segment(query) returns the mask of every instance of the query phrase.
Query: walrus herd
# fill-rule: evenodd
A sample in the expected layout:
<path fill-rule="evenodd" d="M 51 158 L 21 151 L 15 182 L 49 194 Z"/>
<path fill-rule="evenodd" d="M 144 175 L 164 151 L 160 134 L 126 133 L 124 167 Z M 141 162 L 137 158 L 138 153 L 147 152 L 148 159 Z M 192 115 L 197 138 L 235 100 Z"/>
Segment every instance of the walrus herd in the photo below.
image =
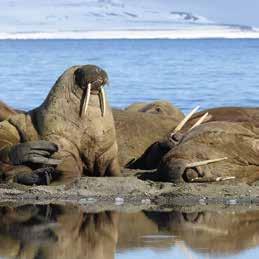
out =
<path fill-rule="evenodd" d="M 84 65 L 70 67 L 61 75 L 52 88 L 44 102 L 38 107 L 28 112 L 15 110 L 0 101 L 0 169 L 2 182 L 15 182 L 28 185 L 46 185 L 51 183 L 70 182 L 77 180 L 82 176 L 120 176 L 123 167 L 130 169 L 156 170 L 159 180 L 177 183 L 182 182 L 191 182 L 240 181 L 250 184 L 259 180 L 259 108 L 247 108 L 233 107 L 217 108 L 199 112 L 197 107 L 188 116 L 184 117 L 183 113 L 168 102 L 162 101 L 134 104 L 123 110 L 110 108 L 104 89 L 109 80 L 106 71 L 94 65 Z"/>

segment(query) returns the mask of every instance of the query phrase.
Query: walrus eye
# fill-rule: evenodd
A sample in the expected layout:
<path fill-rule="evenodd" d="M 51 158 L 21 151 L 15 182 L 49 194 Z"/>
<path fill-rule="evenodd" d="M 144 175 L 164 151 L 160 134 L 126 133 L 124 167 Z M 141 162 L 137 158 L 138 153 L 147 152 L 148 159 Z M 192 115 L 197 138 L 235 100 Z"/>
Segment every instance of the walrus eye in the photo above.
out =
<path fill-rule="evenodd" d="M 87 83 L 85 80 L 85 78 L 84 71 L 81 69 L 79 68 L 74 72 L 75 84 L 78 86 L 82 89 L 84 89 L 86 87 Z"/>

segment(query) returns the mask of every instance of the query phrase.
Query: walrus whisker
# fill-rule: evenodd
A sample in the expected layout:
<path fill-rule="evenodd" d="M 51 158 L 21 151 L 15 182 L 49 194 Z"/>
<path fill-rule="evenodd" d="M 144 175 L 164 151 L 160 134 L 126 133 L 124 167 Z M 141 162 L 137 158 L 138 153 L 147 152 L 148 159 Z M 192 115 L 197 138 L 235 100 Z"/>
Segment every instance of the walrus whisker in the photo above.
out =
<path fill-rule="evenodd" d="M 101 88 L 99 98 L 100 96 L 100 103 L 102 115 L 103 116 L 105 115 L 106 107 L 106 101 L 105 94 L 103 86 Z"/>
<path fill-rule="evenodd" d="M 196 127 L 203 123 L 209 114 L 208 112 L 206 113 L 192 126 L 188 131 L 190 131 L 194 129 Z"/>
<path fill-rule="evenodd" d="M 174 130 L 172 134 L 171 135 L 171 136 L 175 134 L 177 132 L 181 130 L 187 122 L 192 116 L 200 107 L 198 106 L 196 107 L 182 120 Z"/>
<path fill-rule="evenodd" d="M 223 158 L 208 160 L 207 160 L 196 162 L 191 163 L 187 164 L 186 168 L 190 168 L 200 166 L 207 165 L 213 163 L 219 162 L 225 160 L 229 159 L 227 157 L 223 157 Z"/>
<path fill-rule="evenodd" d="M 91 88 L 91 83 L 89 83 L 86 91 L 86 95 L 84 101 L 83 107 L 84 115 L 86 114 L 88 106 L 90 100 Z"/>

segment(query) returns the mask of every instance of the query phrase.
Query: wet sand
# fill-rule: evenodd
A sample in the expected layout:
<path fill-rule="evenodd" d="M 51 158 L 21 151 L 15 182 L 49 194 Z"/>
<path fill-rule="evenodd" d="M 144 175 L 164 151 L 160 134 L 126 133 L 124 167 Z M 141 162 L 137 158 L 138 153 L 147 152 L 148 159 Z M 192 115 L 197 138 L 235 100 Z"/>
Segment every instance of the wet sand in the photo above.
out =
<path fill-rule="evenodd" d="M 231 206 L 255 206 L 259 205 L 259 186 L 251 186 L 240 183 L 189 183 L 177 185 L 170 183 L 147 181 L 143 181 L 131 176 L 125 176 L 125 177 L 107 178 L 84 177 L 70 185 L 46 186 L 40 186 L 30 187 L 11 183 L 0 185 L 0 193 L 1 203 L 34 204 L 73 204 L 83 206 L 89 211 L 95 212 L 106 210 L 137 211 L 145 209 L 150 210 L 165 210 L 169 209 L 194 210 L 206 206 L 210 206 L 213 208 Z"/>

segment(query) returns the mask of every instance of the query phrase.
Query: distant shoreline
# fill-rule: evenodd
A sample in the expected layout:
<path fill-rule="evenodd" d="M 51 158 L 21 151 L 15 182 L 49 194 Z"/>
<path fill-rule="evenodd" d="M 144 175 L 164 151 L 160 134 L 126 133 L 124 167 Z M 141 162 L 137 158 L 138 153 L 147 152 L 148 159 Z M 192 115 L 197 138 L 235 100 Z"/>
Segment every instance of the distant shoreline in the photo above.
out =
<path fill-rule="evenodd" d="M 186 30 L 128 30 L 106 31 L 95 31 L 73 32 L 44 32 L 8 33 L 0 32 L 0 40 L 49 40 L 54 39 L 66 40 L 70 39 L 74 40 L 89 39 L 103 40 L 112 39 L 259 39 L 259 31 L 248 31 L 226 30 L 203 30 L 190 29 Z"/>

